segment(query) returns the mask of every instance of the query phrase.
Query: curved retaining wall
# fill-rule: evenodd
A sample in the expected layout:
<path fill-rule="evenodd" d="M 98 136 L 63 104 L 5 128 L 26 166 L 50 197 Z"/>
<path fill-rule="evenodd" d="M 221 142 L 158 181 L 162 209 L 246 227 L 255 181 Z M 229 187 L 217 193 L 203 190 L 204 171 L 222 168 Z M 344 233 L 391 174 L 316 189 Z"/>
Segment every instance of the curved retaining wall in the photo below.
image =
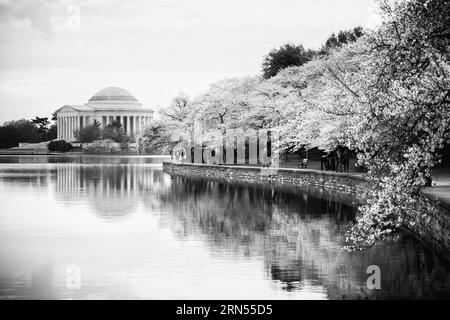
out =
<path fill-rule="evenodd" d="M 351 198 L 355 203 L 363 203 L 367 192 L 370 188 L 370 183 L 362 177 L 350 174 L 301 169 L 290 169 L 282 168 L 274 170 L 256 167 L 195 164 L 163 162 L 163 170 L 168 173 L 179 176 L 216 179 L 228 181 L 258 183 L 270 183 L 275 185 L 292 186 L 323 191 L 325 193 L 337 194 L 347 200 Z M 417 236 L 429 247 L 439 252 L 450 260 L 450 210 L 437 202 L 432 200 L 432 206 L 427 212 L 411 211 L 406 215 L 405 228 Z"/>
<path fill-rule="evenodd" d="M 180 176 L 195 177 L 203 177 L 230 181 L 258 183 L 271 183 L 277 185 L 289 185 L 317 190 L 322 190 L 339 194 L 344 196 L 348 196 L 361 203 L 364 199 L 364 194 L 368 187 L 368 183 L 363 177 L 344 173 L 340 173 L 302 169 L 285 169 L 287 168 L 274 169 L 255 167 L 197 164 L 163 162 L 163 170 L 168 173 Z"/>

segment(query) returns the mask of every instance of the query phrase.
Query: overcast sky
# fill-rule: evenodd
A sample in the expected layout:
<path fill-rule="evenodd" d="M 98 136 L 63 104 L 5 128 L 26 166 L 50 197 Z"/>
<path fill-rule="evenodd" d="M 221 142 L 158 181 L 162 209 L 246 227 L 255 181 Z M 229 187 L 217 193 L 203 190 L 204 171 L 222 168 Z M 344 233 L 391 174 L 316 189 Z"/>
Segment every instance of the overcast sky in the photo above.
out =
<path fill-rule="evenodd" d="M 168 105 L 173 97 L 182 92 L 195 96 L 208 88 L 208 84 L 223 78 L 246 75 L 255 75 L 260 72 L 263 56 L 271 49 L 287 42 L 303 44 L 305 48 L 318 48 L 332 32 L 357 26 L 372 27 L 378 22 L 375 3 L 371 0 L 144 0 L 140 1 L 126 0 L 0 0 L 0 124 L 7 120 L 47 116 L 64 104 L 83 104 L 100 89 L 109 86 L 117 86 L 125 88 L 138 98 L 146 107 L 155 108 Z"/>

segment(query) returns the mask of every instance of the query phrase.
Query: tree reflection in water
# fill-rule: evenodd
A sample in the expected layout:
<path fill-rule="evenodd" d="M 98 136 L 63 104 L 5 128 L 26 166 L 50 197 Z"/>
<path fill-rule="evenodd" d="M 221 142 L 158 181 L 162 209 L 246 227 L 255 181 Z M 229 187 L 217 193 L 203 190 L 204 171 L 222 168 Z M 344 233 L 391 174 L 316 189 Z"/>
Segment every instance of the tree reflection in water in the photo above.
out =
<path fill-rule="evenodd" d="M 232 184 L 200 179 L 173 177 L 172 185 L 169 192 L 162 193 L 160 197 L 162 207 L 166 208 L 165 215 L 161 217 L 163 224 L 182 236 L 191 237 L 202 234 L 207 236 L 207 243 L 215 248 L 211 251 L 226 255 L 243 255 L 249 257 L 263 257 L 267 274 L 274 280 L 284 283 L 285 290 L 292 291 L 308 285 L 321 285 L 326 288 L 327 296 L 332 299 L 353 298 L 421 298 L 426 297 L 444 298 L 450 294 L 450 278 L 448 265 L 423 247 L 420 243 L 407 234 L 402 234 L 400 241 L 387 240 L 379 243 L 368 251 L 349 253 L 341 250 L 344 238 L 344 228 L 354 217 L 356 208 L 338 201 L 316 197 L 295 188 L 275 188 L 271 186 L 256 186 L 248 184 Z M 374 291 L 366 289 L 367 269 L 371 264 L 380 266 L 382 274 L 382 290 Z"/>
<path fill-rule="evenodd" d="M 386 240 L 363 252 L 348 253 L 340 250 L 346 225 L 354 218 L 355 208 L 344 199 L 321 197 L 315 193 L 293 188 L 231 183 L 171 176 L 161 171 L 160 167 L 141 161 L 122 163 L 124 159 L 100 164 L 87 160 L 64 163 L 21 164 L 20 168 L 13 163 L 3 165 L 0 176 L 0 182 L 11 186 L 18 185 L 44 193 L 51 191 L 57 200 L 64 203 L 84 203 L 102 221 L 114 223 L 131 218 L 138 207 L 145 208 L 145 214 L 156 215 L 161 228 L 169 229 L 178 239 L 193 239 L 208 247 L 210 254 L 232 262 L 234 257 L 263 261 L 267 278 L 282 284 L 284 291 L 296 291 L 306 287 L 321 290 L 330 299 L 358 298 L 448 298 L 450 294 L 450 267 L 408 234 L 401 234 L 400 241 Z M 365 285 L 367 277 L 366 270 L 369 265 L 378 265 L 381 270 L 381 291 L 369 291 Z"/>

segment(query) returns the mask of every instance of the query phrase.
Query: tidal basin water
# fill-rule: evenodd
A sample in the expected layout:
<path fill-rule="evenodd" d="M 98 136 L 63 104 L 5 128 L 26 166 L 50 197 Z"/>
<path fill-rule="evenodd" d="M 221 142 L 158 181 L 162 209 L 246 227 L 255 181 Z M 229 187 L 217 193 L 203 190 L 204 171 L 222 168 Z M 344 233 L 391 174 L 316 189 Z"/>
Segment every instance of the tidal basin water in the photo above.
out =
<path fill-rule="evenodd" d="M 0 157 L 0 299 L 270 299 L 325 299 L 450 298 L 450 266 L 408 234 L 402 234 L 397 242 L 392 239 L 378 243 L 367 251 L 351 253 L 340 250 L 346 225 L 354 218 L 355 208 L 336 199 L 325 198 L 297 189 L 222 183 L 207 180 L 172 177 L 162 171 L 161 159 L 150 157 L 70 157 L 23 156 L 19 157 Z M 381 273 L 381 290 L 369 290 L 366 286 L 367 268 L 372 265 L 379 265 Z"/>

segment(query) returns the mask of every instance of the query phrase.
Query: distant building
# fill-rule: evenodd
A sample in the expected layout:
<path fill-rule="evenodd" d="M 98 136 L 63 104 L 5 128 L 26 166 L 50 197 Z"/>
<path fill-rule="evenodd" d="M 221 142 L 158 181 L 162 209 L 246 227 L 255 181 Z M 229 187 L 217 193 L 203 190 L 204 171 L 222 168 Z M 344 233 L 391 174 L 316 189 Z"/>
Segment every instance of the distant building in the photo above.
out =
<path fill-rule="evenodd" d="M 56 111 L 57 119 L 57 136 L 59 140 L 74 141 L 75 139 L 74 132 L 81 129 L 85 126 L 93 124 L 96 119 L 102 128 L 103 128 L 114 121 L 118 121 L 122 124 L 125 134 L 131 136 L 137 133 L 149 122 L 153 115 L 154 111 L 150 109 L 144 109 L 142 104 L 132 95 L 127 91 L 121 88 L 115 87 L 109 87 L 99 91 L 86 103 L 82 105 L 65 105 Z"/>

